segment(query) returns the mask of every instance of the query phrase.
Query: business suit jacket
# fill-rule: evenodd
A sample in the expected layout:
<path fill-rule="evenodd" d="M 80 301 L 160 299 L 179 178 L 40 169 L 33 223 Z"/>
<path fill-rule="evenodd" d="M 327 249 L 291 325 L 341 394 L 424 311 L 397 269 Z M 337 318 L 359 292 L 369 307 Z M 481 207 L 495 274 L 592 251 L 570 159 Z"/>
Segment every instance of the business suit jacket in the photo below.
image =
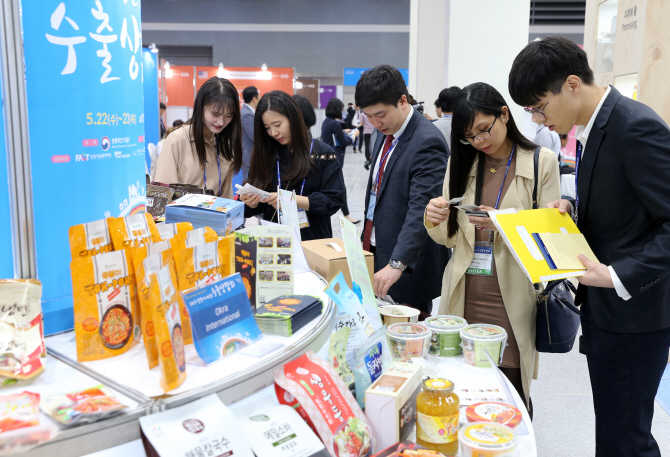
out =
<path fill-rule="evenodd" d="M 622 96 L 613 86 L 596 118 L 588 138 L 578 176 L 579 204 L 578 226 L 601 263 L 611 265 L 632 298 L 626 302 L 620 298 L 614 289 L 579 286 L 576 303 L 582 305 L 582 312 L 603 330 L 618 333 L 639 333 L 670 328 L 670 130 L 665 122 L 648 106 Z"/>
<path fill-rule="evenodd" d="M 243 158 L 242 161 L 243 162 L 241 170 L 243 174 L 243 181 L 247 180 L 248 176 L 254 140 L 254 119 L 255 113 L 248 105 L 244 104 L 241 109 L 242 137 Z"/>
<path fill-rule="evenodd" d="M 440 295 L 442 275 L 448 260 L 448 252 L 446 248 L 437 244 L 430 238 L 423 224 L 423 213 L 430 199 L 440 196 L 448 160 L 448 148 L 441 132 L 415 109 L 408 125 L 387 162 L 376 203 L 374 222 L 376 246 L 375 259 L 375 271 L 382 269 L 393 259 L 402 261 L 408 268 L 388 292 L 397 303 L 419 304 L 431 300 Z M 385 139 L 385 135 L 378 135 L 373 151 L 372 164 L 376 163 Z M 365 199 L 366 218 L 374 172 L 374 164 L 371 168 Z"/>

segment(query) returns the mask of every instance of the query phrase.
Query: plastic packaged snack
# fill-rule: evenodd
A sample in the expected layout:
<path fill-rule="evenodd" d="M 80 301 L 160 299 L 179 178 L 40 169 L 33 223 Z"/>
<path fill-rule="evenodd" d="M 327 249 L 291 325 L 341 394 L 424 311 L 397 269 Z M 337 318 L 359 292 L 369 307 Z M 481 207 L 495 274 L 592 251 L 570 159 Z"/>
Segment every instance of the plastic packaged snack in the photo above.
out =
<path fill-rule="evenodd" d="M 235 253 L 234 236 L 230 235 L 220 240 L 189 248 L 184 249 L 176 252 L 175 257 L 177 269 L 179 290 L 183 292 L 187 290 L 205 285 L 234 273 L 234 257 Z"/>
<path fill-rule="evenodd" d="M 160 386 L 166 393 L 179 387 L 186 379 L 186 362 L 184 348 L 183 328 L 180 316 L 181 297 L 173 281 L 173 276 L 169 265 L 161 268 L 157 273 L 150 275 L 149 294 L 158 350 L 161 375 Z"/>
<path fill-rule="evenodd" d="M 361 408 L 365 410 L 365 392 L 381 375 L 393 362 L 387 340 L 386 336 L 385 329 L 381 328 L 366 340 L 356 355 L 356 363 L 354 372 L 355 378 L 356 399 Z"/>
<path fill-rule="evenodd" d="M 0 456 L 8 455 L 26 451 L 55 437 L 58 432 L 58 427 L 54 424 L 40 424 L 39 408 L 40 394 L 25 391 L 24 392 L 0 397 Z"/>
<path fill-rule="evenodd" d="M 108 358 L 125 353 L 137 343 L 141 330 L 137 323 L 138 309 L 134 269 L 130 255 L 126 249 L 74 260 L 71 263 L 71 270 L 73 289 L 74 313 L 74 322 L 78 361 L 90 361 Z"/>
<path fill-rule="evenodd" d="M 58 422 L 66 426 L 70 426 L 78 424 L 90 423 L 110 417 L 117 414 L 127 407 L 116 399 L 103 384 L 88 389 L 67 393 L 46 398 L 42 400 L 41 405 L 42 410 Z"/>
<path fill-rule="evenodd" d="M 177 236 L 171 240 L 171 246 L 176 251 L 180 251 L 187 248 L 190 248 L 219 240 L 219 237 L 213 229 L 209 227 L 201 227 L 187 232 L 186 231 L 185 236 Z"/>
<path fill-rule="evenodd" d="M 160 236 L 163 241 L 169 240 L 179 235 L 185 235 L 189 231 L 193 230 L 193 225 L 189 222 L 178 222 L 180 223 L 164 224 L 157 224 L 157 228 L 159 232 Z"/>
<path fill-rule="evenodd" d="M 103 219 L 92 222 L 73 226 L 69 228 L 69 235 L 71 254 L 72 260 L 82 257 L 87 257 L 112 251 L 113 249 L 107 221 L 107 219 Z"/>
<path fill-rule="evenodd" d="M 138 214 L 116 218 L 108 218 L 107 221 L 113 246 L 116 251 L 127 248 L 140 246 L 161 241 L 161 238 L 156 225 L 152 217 L 149 213 L 140 213 Z"/>
<path fill-rule="evenodd" d="M 376 442 L 367 419 L 347 387 L 334 370 L 311 351 L 275 370 L 275 383 L 298 400 L 304 411 L 309 417 L 317 433 L 332 457 L 366 457 L 376 451 Z M 285 396 L 278 394 L 279 403 L 284 404 Z"/>

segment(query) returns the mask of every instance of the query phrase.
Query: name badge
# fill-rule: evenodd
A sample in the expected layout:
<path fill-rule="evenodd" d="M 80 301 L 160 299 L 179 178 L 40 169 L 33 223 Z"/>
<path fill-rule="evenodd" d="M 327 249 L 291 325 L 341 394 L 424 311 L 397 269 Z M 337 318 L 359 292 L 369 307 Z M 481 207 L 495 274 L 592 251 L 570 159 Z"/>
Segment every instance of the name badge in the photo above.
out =
<path fill-rule="evenodd" d="M 307 213 L 304 209 L 298 209 L 298 218 L 300 229 L 305 228 L 310 226 L 310 224 L 308 220 Z"/>
<path fill-rule="evenodd" d="M 466 274 L 489 276 L 492 276 L 493 254 L 493 244 L 487 242 L 480 245 L 475 246 L 473 259 L 470 265 L 466 271 Z"/>
<path fill-rule="evenodd" d="M 368 208 L 367 212 L 366 219 L 370 221 L 373 221 L 374 216 L 374 212 L 376 204 L 376 194 L 373 192 L 370 193 Z"/>

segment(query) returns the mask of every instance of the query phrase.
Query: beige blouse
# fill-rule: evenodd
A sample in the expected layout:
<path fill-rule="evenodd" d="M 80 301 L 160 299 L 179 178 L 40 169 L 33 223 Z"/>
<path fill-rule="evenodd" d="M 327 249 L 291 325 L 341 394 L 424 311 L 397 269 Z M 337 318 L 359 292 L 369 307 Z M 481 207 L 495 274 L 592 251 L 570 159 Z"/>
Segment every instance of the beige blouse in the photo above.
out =
<path fill-rule="evenodd" d="M 185 125 L 170 134 L 165 140 L 156 167 L 154 181 L 169 184 L 177 183 L 184 184 L 191 184 L 203 188 L 205 183 L 204 172 L 199 162 L 190 125 Z M 219 169 L 218 171 L 215 137 L 205 142 L 207 162 L 206 166 L 207 188 L 213 190 L 216 195 L 233 200 L 232 178 L 233 162 L 220 158 L 221 178 L 221 188 L 219 188 Z"/>

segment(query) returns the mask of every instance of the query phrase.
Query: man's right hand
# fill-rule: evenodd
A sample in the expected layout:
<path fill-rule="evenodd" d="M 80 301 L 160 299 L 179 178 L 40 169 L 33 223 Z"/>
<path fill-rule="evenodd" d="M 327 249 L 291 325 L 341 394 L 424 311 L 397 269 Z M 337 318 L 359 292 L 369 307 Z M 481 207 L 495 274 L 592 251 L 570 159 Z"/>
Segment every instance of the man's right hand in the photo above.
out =
<path fill-rule="evenodd" d="M 261 199 L 260 195 L 254 194 L 243 194 L 245 195 L 240 195 L 239 199 L 251 208 L 257 208 L 258 205 L 261 200 Z"/>
<path fill-rule="evenodd" d="M 560 213 L 568 213 L 572 218 L 573 212 L 573 207 L 570 201 L 563 199 L 559 199 L 561 200 L 556 200 L 551 202 L 547 204 L 547 208 L 558 208 Z"/>
<path fill-rule="evenodd" d="M 426 221 L 434 225 L 438 225 L 448 219 L 450 213 L 449 204 L 443 197 L 439 197 L 431 200 L 430 201 L 426 208 Z"/>

